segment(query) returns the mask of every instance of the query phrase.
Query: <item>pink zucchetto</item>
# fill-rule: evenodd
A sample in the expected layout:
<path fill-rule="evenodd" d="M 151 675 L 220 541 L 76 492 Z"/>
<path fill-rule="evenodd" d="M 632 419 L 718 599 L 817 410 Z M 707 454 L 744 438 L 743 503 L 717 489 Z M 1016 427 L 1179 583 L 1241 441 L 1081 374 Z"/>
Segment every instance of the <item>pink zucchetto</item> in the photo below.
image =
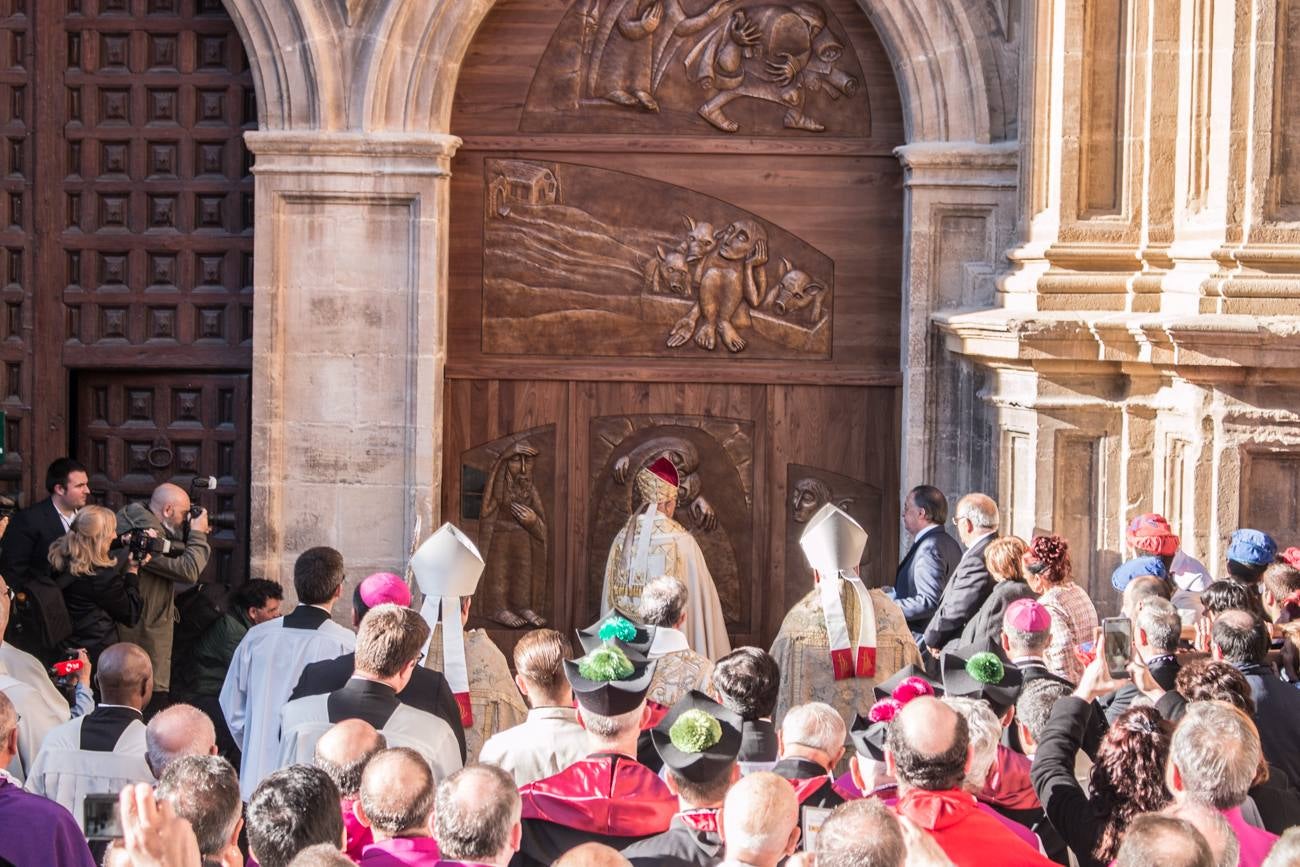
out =
<path fill-rule="evenodd" d="M 371 608 L 387 603 L 408 607 L 411 601 L 411 592 L 405 581 L 398 575 L 391 573 L 375 573 L 362 580 L 359 589 L 360 597 L 367 607 Z"/>
<path fill-rule="evenodd" d="M 1036 601 L 1029 599 L 1020 599 L 1012 603 L 1007 609 L 1003 619 L 1003 624 L 1022 632 L 1034 633 L 1049 630 L 1051 625 L 1051 616 L 1047 609 Z"/>

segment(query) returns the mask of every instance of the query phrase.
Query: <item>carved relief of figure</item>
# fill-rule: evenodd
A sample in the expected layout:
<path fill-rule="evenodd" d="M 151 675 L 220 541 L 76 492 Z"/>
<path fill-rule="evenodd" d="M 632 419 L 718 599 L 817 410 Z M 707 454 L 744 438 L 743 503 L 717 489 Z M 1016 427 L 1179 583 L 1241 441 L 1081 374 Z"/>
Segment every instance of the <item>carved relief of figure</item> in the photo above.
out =
<path fill-rule="evenodd" d="M 795 268 L 788 259 L 783 258 L 780 262 L 782 270 L 782 276 L 772 295 L 772 308 L 779 316 L 788 317 L 803 309 L 809 310 L 805 320 L 809 326 L 816 326 L 823 318 L 823 306 L 828 300 L 829 293 L 826 287 L 804 271 Z"/>
<path fill-rule="evenodd" d="M 646 289 L 652 294 L 668 293 L 684 297 L 691 297 L 693 284 L 691 271 L 686 254 L 678 249 L 667 251 L 660 245 L 656 245 L 656 256 L 648 259 L 645 270 Z"/>
<path fill-rule="evenodd" d="M 545 586 L 547 564 L 547 531 L 542 501 L 533 480 L 532 469 L 538 450 L 521 439 L 505 450 L 494 464 L 484 495 L 480 521 L 479 544 L 485 563 L 484 573 L 480 584 L 485 610 L 490 619 L 506 627 L 544 626 L 547 621 L 529 607 L 533 588 Z"/>
<path fill-rule="evenodd" d="M 729 19 L 705 34 L 685 58 L 691 80 L 717 93 L 697 109 L 700 116 L 724 132 L 736 132 L 739 125 L 724 114 L 725 107 L 738 98 L 750 97 L 786 107 L 783 123 L 786 128 L 821 133 L 826 126 L 804 112 L 809 92 L 823 91 L 834 97 L 856 93 L 857 81 L 836 66 L 845 49 L 826 27 L 826 12 L 818 6 L 805 1 L 784 5 L 755 6 L 734 11 Z"/>
<path fill-rule="evenodd" d="M 621 485 L 625 485 L 647 467 L 662 457 L 672 462 L 679 475 L 678 505 L 684 507 L 702 530 L 713 530 L 718 522 L 714 510 L 702 494 L 702 482 L 698 472 L 700 461 L 698 450 L 689 440 L 673 437 L 659 437 L 641 444 L 615 461 L 613 469 L 614 479 Z M 634 512 L 643 507 L 643 503 L 637 501 L 637 492 L 634 488 L 628 510 Z"/>
<path fill-rule="evenodd" d="M 833 494 L 830 488 L 823 480 L 813 477 L 805 477 L 796 481 L 793 487 L 790 504 L 793 521 L 797 523 L 807 523 L 816 512 L 825 504 L 832 501 Z M 855 499 L 850 496 L 843 496 L 835 499 L 835 506 L 847 512 Z"/>
<path fill-rule="evenodd" d="M 767 261 L 767 234 L 764 227 L 752 219 L 741 219 L 732 223 L 719 233 L 717 247 L 702 260 L 699 269 L 698 303 L 689 313 L 677 322 L 666 341 L 667 347 L 674 348 L 684 345 L 694 336 L 695 343 L 705 349 L 714 350 L 718 336 L 731 352 L 740 352 L 746 344 L 736 328 L 750 325 L 749 307 L 757 308 L 764 299 L 767 291 L 767 279 L 764 267 Z"/>

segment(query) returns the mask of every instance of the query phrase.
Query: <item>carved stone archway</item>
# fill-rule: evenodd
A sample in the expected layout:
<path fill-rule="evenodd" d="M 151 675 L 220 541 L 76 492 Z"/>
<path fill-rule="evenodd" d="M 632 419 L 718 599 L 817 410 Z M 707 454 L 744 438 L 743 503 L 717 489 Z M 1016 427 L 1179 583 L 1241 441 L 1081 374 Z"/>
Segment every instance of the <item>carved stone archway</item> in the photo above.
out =
<path fill-rule="evenodd" d="M 335 527 L 361 570 L 399 567 L 420 518 L 426 533 L 439 501 L 439 453 L 446 273 L 447 165 L 459 142 L 447 130 L 460 62 L 494 0 L 224 0 L 245 41 L 258 91 L 260 130 L 248 137 L 257 158 L 256 311 L 253 459 L 261 480 L 254 485 L 253 570 L 270 578 L 286 574 L 296 552 L 318 541 L 319 527 Z M 954 401 L 939 412 L 940 397 L 974 387 L 973 374 L 943 357 L 929 321 L 936 310 L 992 305 L 994 272 L 1014 230 L 1019 89 L 1017 4 L 1006 0 L 858 0 L 889 53 L 902 93 L 908 144 L 898 150 L 907 172 L 907 222 L 903 296 L 904 446 L 901 477 L 905 486 L 930 480 L 950 491 L 992 486 L 991 449 L 962 431 L 979 430 L 978 401 Z M 309 522 L 285 493 L 318 476 L 341 479 L 313 503 Z M 349 518 L 360 510 L 384 530 L 352 541 Z M 395 390 L 377 402 L 375 381 Z"/>

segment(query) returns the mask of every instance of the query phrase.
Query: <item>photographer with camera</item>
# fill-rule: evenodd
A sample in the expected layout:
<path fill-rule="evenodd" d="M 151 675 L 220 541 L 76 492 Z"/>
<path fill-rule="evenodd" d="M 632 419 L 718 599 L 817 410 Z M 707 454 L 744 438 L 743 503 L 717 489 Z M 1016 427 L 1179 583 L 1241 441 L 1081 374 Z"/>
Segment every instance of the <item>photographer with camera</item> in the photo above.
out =
<path fill-rule="evenodd" d="M 165 482 L 155 489 L 148 504 L 130 503 L 117 513 L 117 532 L 122 533 L 142 529 L 154 531 L 158 542 L 152 549 L 153 557 L 140 569 L 140 588 L 144 609 L 138 625 L 120 631 L 122 640 L 138 644 L 149 654 L 154 670 L 154 697 L 150 704 L 150 712 L 166 706 L 169 692 L 174 627 L 177 617 L 174 596 L 175 584 L 194 585 L 207 565 L 212 551 L 208 542 L 209 524 L 207 510 L 191 505 L 191 497 L 182 487 Z"/>
<path fill-rule="evenodd" d="M 139 584 L 139 569 L 151 559 L 148 548 L 153 538 L 147 530 L 133 535 L 123 550 L 113 551 L 116 535 L 116 517 L 108 508 L 88 505 L 78 513 L 68 533 L 51 545 L 49 557 L 55 583 L 61 590 L 73 631 L 62 643 L 65 648 L 85 648 L 92 664 L 97 668 L 100 654 L 109 646 L 120 640 L 119 627 L 131 627 L 140 622 L 143 605 Z"/>

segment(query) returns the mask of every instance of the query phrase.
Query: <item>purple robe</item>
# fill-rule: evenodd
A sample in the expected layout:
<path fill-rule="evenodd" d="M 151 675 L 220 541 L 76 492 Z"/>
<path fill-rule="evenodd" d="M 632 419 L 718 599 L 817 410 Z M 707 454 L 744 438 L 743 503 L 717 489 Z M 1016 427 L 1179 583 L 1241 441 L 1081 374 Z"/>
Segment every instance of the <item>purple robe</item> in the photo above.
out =
<path fill-rule="evenodd" d="M 74 819 L 67 809 L 53 801 L 25 791 L 6 775 L 0 774 L 0 816 L 9 829 L 22 828 L 23 833 L 0 833 L 0 857 L 16 865 L 56 865 L 60 867 L 96 867 L 89 848 Z"/>

